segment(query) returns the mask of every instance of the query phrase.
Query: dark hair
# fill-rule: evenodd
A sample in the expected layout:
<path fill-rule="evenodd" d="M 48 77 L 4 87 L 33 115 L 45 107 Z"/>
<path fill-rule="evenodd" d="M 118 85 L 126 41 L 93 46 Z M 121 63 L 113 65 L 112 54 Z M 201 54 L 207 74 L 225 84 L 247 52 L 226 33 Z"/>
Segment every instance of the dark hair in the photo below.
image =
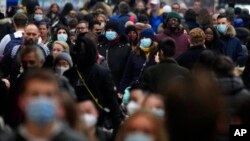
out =
<path fill-rule="evenodd" d="M 60 15 L 62 17 L 66 16 L 71 10 L 74 10 L 73 4 L 70 2 L 69 2 L 65 4 Z"/>
<path fill-rule="evenodd" d="M 219 19 L 226 18 L 228 22 L 229 21 L 230 21 L 229 17 L 224 13 L 219 15 L 218 14 L 217 21 Z"/>
<path fill-rule="evenodd" d="M 186 21 L 196 21 L 197 14 L 196 13 L 193 9 L 189 9 L 185 12 L 184 17 Z"/>
<path fill-rule="evenodd" d="M 84 36 L 85 34 L 84 33 L 80 33 L 77 38 L 75 45 L 73 48 L 73 52 L 76 56 L 79 55 L 84 55 L 84 60 L 81 60 L 81 65 L 77 67 L 93 66 L 96 62 L 97 48 L 93 41 L 92 40 L 85 37 Z M 79 54 L 83 51 L 84 49 L 84 54 Z M 76 58 L 74 59 L 78 59 L 80 58 Z"/>
<path fill-rule="evenodd" d="M 60 29 L 64 29 L 66 32 L 68 36 L 69 37 L 70 35 L 70 33 L 68 27 L 67 27 L 63 25 L 59 25 L 56 29 L 56 31 L 54 35 L 53 36 L 52 40 L 55 41 L 57 40 L 57 34 Z M 70 41 L 71 43 L 70 38 L 67 39 L 69 40 L 65 41 L 69 44 L 67 45 L 71 45 L 69 43 Z"/>
<path fill-rule="evenodd" d="M 141 14 L 139 15 L 138 16 L 138 22 L 142 23 L 146 23 L 149 22 L 149 19 L 147 15 L 145 14 Z"/>
<path fill-rule="evenodd" d="M 214 63 L 214 71 L 217 75 L 217 76 L 221 77 L 222 76 L 233 76 L 233 71 L 235 66 L 234 63 L 231 58 L 223 55 L 219 55 L 221 56 L 217 56 Z"/>
<path fill-rule="evenodd" d="M 128 13 L 130 9 L 128 4 L 127 3 L 122 1 L 122 2 L 119 3 L 118 7 L 120 14 L 122 14 L 123 15 Z"/>
<path fill-rule="evenodd" d="M 51 10 L 53 6 L 57 6 L 58 10 L 59 13 L 60 8 L 58 4 L 56 3 L 52 3 L 49 8 L 49 13 L 53 12 Z"/>
<path fill-rule="evenodd" d="M 28 84 L 31 82 L 29 81 L 37 80 L 47 83 L 53 83 L 57 86 L 56 89 L 59 90 L 59 87 L 58 82 L 53 72 L 49 70 L 40 69 L 37 69 L 30 71 L 26 73 L 25 74 L 23 78 L 22 84 L 21 82 L 20 85 L 19 93 L 21 94 L 25 94 L 26 88 L 27 90 Z"/>
<path fill-rule="evenodd" d="M 14 15 L 13 20 L 15 25 L 19 28 L 24 28 L 28 22 L 28 17 L 24 14 L 22 13 L 18 13 Z"/>
<path fill-rule="evenodd" d="M 89 23 L 89 28 L 91 31 L 94 27 L 94 25 L 97 25 L 95 24 L 100 25 L 102 24 L 98 21 L 96 20 L 94 20 Z"/>
<path fill-rule="evenodd" d="M 176 45 L 175 41 L 171 38 L 166 38 L 162 40 L 159 44 L 159 50 L 162 50 L 164 55 L 164 57 L 173 57 L 175 54 L 176 49 Z"/>

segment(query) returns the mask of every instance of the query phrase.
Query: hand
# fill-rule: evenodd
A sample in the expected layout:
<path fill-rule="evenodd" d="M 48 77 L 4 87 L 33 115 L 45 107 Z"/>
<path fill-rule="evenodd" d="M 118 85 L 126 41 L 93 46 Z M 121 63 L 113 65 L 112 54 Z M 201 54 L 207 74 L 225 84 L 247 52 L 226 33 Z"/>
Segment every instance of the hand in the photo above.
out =
<path fill-rule="evenodd" d="M 5 85 L 9 90 L 10 86 L 10 83 L 8 79 L 1 79 L 5 84 Z"/>
<path fill-rule="evenodd" d="M 123 98 L 123 94 L 119 93 L 117 95 L 119 99 L 122 99 Z"/>

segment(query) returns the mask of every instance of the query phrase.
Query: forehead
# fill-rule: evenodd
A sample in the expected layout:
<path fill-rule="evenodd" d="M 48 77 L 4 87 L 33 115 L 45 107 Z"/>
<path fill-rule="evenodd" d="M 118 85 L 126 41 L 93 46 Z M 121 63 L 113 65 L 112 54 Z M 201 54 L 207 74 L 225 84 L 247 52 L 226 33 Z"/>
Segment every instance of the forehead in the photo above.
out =
<path fill-rule="evenodd" d="M 225 17 L 224 18 L 220 18 L 216 20 L 219 22 L 228 22 L 227 18 Z"/>
<path fill-rule="evenodd" d="M 30 33 L 39 33 L 39 30 L 37 26 L 33 25 L 29 25 L 25 28 L 25 32 Z"/>
<path fill-rule="evenodd" d="M 85 27 L 86 25 L 86 23 L 79 23 L 78 26 Z"/>
<path fill-rule="evenodd" d="M 36 56 L 35 52 L 31 52 L 27 54 L 22 57 L 22 60 L 36 60 Z"/>
<path fill-rule="evenodd" d="M 42 13 L 44 12 L 40 9 L 36 9 L 35 12 L 36 13 Z"/>
<path fill-rule="evenodd" d="M 58 32 L 66 32 L 66 30 L 64 29 L 59 29 Z"/>

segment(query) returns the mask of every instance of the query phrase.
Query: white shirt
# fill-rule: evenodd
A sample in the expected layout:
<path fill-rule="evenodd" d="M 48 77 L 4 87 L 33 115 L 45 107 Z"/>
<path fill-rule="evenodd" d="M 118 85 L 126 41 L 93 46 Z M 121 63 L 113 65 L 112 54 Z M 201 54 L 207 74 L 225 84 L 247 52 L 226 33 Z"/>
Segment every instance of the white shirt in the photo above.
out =
<path fill-rule="evenodd" d="M 3 53 L 7 44 L 9 43 L 11 39 L 10 34 L 6 34 L 8 35 L 5 35 L 2 39 L 0 43 L 0 55 L 3 55 Z M 19 38 L 23 37 L 23 32 L 25 31 L 16 31 L 15 33 L 14 31 L 14 36 L 15 38 Z"/>

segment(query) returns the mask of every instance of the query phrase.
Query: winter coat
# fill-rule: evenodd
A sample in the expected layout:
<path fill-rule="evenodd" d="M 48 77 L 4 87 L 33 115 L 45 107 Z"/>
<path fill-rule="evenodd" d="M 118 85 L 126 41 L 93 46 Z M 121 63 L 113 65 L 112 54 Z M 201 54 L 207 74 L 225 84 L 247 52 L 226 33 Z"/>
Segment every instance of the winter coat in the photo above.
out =
<path fill-rule="evenodd" d="M 241 43 L 240 41 L 236 36 L 235 38 L 236 33 L 234 27 L 230 25 L 227 30 L 226 34 L 225 35 L 221 34 L 221 39 L 224 45 L 223 48 L 224 55 L 229 56 L 235 63 L 241 56 L 242 58 L 243 54 Z"/>
<path fill-rule="evenodd" d="M 92 66 L 87 68 L 82 72 L 80 72 L 88 87 L 88 88 L 94 96 L 98 101 L 100 105 L 104 108 L 108 109 L 109 112 L 104 112 L 104 110 L 100 110 L 99 123 L 100 126 L 103 126 L 105 118 L 104 116 L 105 114 L 111 116 L 112 123 L 114 129 L 118 129 L 119 126 L 121 121 L 122 117 L 121 111 L 119 107 L 114 89 L 114 87 L 110 71 L 100 66 L 100 65 L 95 64 Z M 68 70 L 64 73 L 64 76 L 67 77 L 71 85 L 75 88 L 75 92 L 77 96 L 78 99 L 80 99 L 87 96 L 91 98 L 92 98 L 86 87 L 83 85 L 82 81 L 77 72 L 77 70 L 75 67 Z"/>
<path fill-rule="evenodd" d="M 142 83 L 147 87 L 154 92 L 159 93 L 166 88 L 167 84 L 174 78 L 186 76 L 189 72 L 187 69 L 182 67 L 178 65 L 176 61 L 172 59 L 167 59 L 163 61 L 162 61 L 158 64 L 150 67 L 146 69 L 143 75 L 142 79 Z"/>
<path fill-rule="evenodd" d="M 106 42 L 99 44 L 97 48 L 98 51 L 105 59 L 111 72 L 112 76 L 113 79 L 116 87 L 118 87 L 123 75 L 126 65 L 131 49 L 130 47 L 120 41 L 112 45 Z"/>
<path fill-rule="evenodd" d="M 229 77 L 219 77 L 217 81 L 219 86 L 220 86 L 226 97 L 226 101 L 228 106 L 229 113 L 232 115 L 234 115 L 236 111 L 243 102 L 244 100 L 249 99 L 250 99 L 250 95 L 249 91 L 245 88 L 244 84 L 241 78 L 232 76 L 227 76 Z"/>
<path fill-rule="evenodd" d="M 128 60 L 124 74 L 120 84 L 118 88 L 118 92 L 120 93 L 124 93 L 124 90 L 129 86 L 131 82 L 138 80 L 140 76 L 144 72 L 146 68 L 155 64 L 154 57 L 156 52 L 153 51 L 152 54 L 151 53 L 148 59 L 147 59 L 145 54 L 141 49 L 139 53 L 132 53 L 128 59 Z M 144 63 L 146 63 L 145 65 L 147 65 L 143 68 L 143 67 Z M 142 67 L 143 69 L 142 71 Z M 146 62 L 147 60 L 147 63 Z"/>
<path fill-rule="evenodd" d="M 182 54 L 188 49 L 189 45 L 188 39 L 188 35 L 183 32 L 184 31 L 180 29 L 180 31 L 176 33 L 172 33 L 170 30 L 166 29 L 163 33 L 158 34 L 155 36 L 155 40 L 159 42 L 160 41 L 166 38 L 166 37 L 170 37 L 174 39 L 176 43 L 176 52 L 174 57 L 176 58 Z"/>
<path fill-rule="evenodd" d="M 206 49 L 201 45 L 197 45 L 199 46 L 193 46 L 191 47 L 184 53 L 176 59 L 179 65 L 186 68 L 191 69 L 193 68 L 195 63 L 196 63 L 200 56 L 200 54 Z"/>

